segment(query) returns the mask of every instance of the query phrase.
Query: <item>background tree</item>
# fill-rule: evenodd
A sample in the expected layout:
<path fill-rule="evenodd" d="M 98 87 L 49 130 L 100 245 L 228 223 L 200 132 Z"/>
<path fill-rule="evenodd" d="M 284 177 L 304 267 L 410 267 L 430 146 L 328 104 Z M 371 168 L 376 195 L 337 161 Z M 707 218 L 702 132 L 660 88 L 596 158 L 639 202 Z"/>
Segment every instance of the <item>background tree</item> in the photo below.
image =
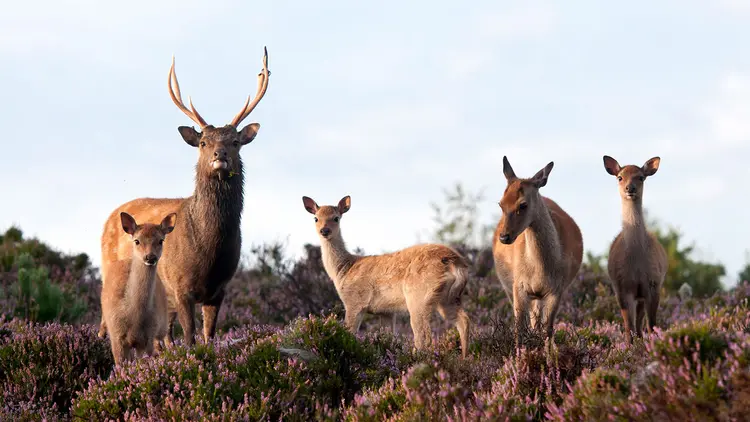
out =
<path fill-rule="evenodd" d="M 649 230 L 653 231 L 659 241 L 666 250 L 669 266 L 664 284 L 665 289 L 671 293 L 676 293 L 682 284 L 686 282 L 692 286 L 694 296 L 705 297 L 724 290 L 721 279 L 726 273 L 725 267 L 719 263 L 713 263 L 695 260 L 690 257 L 695 250 L 694 242 L 682 247 L 683 233 L 674 227 L 662 228 L 656 220 L 647 220 Z"/>

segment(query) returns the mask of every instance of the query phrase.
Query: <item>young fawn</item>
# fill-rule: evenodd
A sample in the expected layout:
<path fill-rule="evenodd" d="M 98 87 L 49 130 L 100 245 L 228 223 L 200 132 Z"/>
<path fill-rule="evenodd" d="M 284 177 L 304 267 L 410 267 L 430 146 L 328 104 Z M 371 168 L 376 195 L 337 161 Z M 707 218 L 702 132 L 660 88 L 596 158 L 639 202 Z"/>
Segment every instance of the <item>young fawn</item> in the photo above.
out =
<path fill-rule="evenodd" d="M 380 255 L 360 256 L 349 253 L 345 245 L 340 228 L 340 218 L 351 208 L 350 196 L 343 197 L 336 206 L 320 206 L 311 198 L 303 196 L 303 203 L 306 210 L 315 216 L 315 226 L 321 240 L 322 260 L 327 273 L 333 281 L 338 294 L 345 307 L 345 323 L 350 330 L 356 333 L 359 329 L 364 312 L 393 314 L 408 310 L 416 348 L 422 349 L 432 342 L 430 320 L 435 308 L 445 320 L 456 325 L 460 336 L 462 357 L 466 357 L 469 335 L 469 318 L 461 306 L 462 294 L 468 278 L 468 263 L 458 252 L 444 245 L 430 244 L 415 245 L 396 252 Z"/>
<path fill-rule="evenodd" d="M 534 330 L 545 327 L 547 338 L 551 338 L 562 295 L 574 279 L 581 266 L 583 250 L 582 234 L 575 221 L 553 201 L 539 193 L 539 189 L 545 186 L 553 166 L 551 162 L 531 178 L 517 178 L 506 156 L 503 160 L 503 172 L 507 180 L 507 185 L 499 205 L 502 210 L 502 216 L 495 231 L 493 242 L 493 251 L 496 273 L 513 305 L 515 320 L 515 342 L 520 346 L 520 333 L 526 326 L 527 315 Z M 531 312 L 532 302 L 536 303 L 536 309 Z"/>
<path fill-rule="evenodd" d="M 103 285 L 101 300 L 103 319 L 109 334 L 112 351 L 117 366 L 124 361 L 132 359 L 134 350 L 140 354 L 150 355 L 161 348 L 161 341 L 167 335 L 168 319 L 167 299 L 165 289 L 157 274 L 157 265 L 162 253 L 162 245 L 167 234 L 172 232 L 175 224 L 176 213 L 172 213 L 166 216 L 159 225 L 147 223 L 138 225 L 133 217 L 127 213 L 120 213 L 122 229 L 131 237 L 133 258 L 112 262 L 107 271 L 107 283 Z"/>
<path fill-rule="evenodd" d="M 660 296 L 660 289 L 666 274 L 668 266 L 666 252 L 655 236 L 646 230 L 642 207 L 644 180 L 657 172 L 660 162 L 660 157 L 651 158 L 642 167 L 628 165 L 621 167 L 613 157 L 603 156 L 604 166 L 608 174 L 617 177 L 622 204 L 622 230 L 611 244 L 608 261 L 608 272 L 616 293 L 624 323 L 624 330 L 628 343 L 632 343 L 632 332 L 634 328 L 637 336 L 641 338 L 644 313 L 648 315 L 648 329 L 650 333 L 655 325 Z"/>

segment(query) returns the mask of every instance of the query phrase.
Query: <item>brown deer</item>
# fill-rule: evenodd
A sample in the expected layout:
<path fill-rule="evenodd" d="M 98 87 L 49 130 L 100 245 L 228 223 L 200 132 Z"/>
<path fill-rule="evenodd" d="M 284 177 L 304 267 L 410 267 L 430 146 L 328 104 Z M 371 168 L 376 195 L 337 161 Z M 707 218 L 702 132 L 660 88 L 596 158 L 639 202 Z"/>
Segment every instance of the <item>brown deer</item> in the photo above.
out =
<path fill-rule="evenodd" d="M 351 208 L 350 196 L 343 197 L 336 206 L 320 206 L 311 198 L 303 196 L 303 203 L 306 210 L 315 216 L 315 226 L 321 240 L 322 258 L 325 270 L 332 280 L 345 309 L 345 324 L 354 334 L 358 331 L 365 312 L 394 314 L 405 311 L 409 313 L 416 349 L 422 349 L 432 342 L 430 320 L 435 308 L 445 320 L 456 325 L 459 333 L 463 358 L 466 358 L 469 336 L 469 318 L 461 306 L 462 294 L 468 278 L 468 264 L 464 257 L 452 248 L 443 245 L 429 244 L 416 245 L 389 254 L 362 256 L 351 254 L 346 248 L 340 228 L 340 218 Z"/>
<path fill-rule="evenodd" d="M 158 351 L 161 347 L 160 341 L 166 336 L 168 325 L 168 313 L 166 291 L 157 274 L 157 265 L 163 250 L 163 243 L 167 235 L 174 230 L 176 214 L 172 213 L 166 216 L 159 225 L 148 223 L 139 225 L 133 217 L 125 212 L 120 213 L 121 229 L 131 238 L 131 258 L 110 262 L 108 269 L 108 282 L 103 286 L 101 296 L 102 318 L 109 333 L 111 348 L 116 365 L 133 358 L 135 352 L 140 355 L 153 355 L 154 349 Z"/>
<path fill-rule="evenodd" d="M 617 177 L 622 204 L 622 230 L 611 244 L 608 261 L 608 272 L 618 300 L 624 323 L 624 330 L 628 343 L 632 343 L 631 331 L 635 330 L 637 336 L 642 337 L 642 323 L 644 314 L 648 314 L 648 330 L 650 333 L 655 325 L 660 298 L 660 288 L 665 278 L 668 267 L 666 251 L 652 232 L 648 232 L 645 224 L 642 206 L 644 183 L 647 177 L 652 176 L 657 172 L 660 162 L 659 156 L 649 159 L 643 166 L 629 165 L 621 167 L 615 159 L 605 155 L 603 159 L 605 170 L 611 175 Z"/>
<path fill-rule="evenodd" d="M 517 177 L 507 158 L 503 156 L 503 172 L 507 180 L 507 185 L 499 205 L 502 210 L 502 216 L 495 230 L 493 241 L 493 252 L 496 273 L 513 306 L 515 321 L 515 345 L 520 346 L 520 335 L 529 323 L 536 331 L 544 327 L 551 346 L 555 320 L 563 294 L 575 278 L 582 262 L 583 246 L 581 231 L 573 219 L 555 202 L 539 193 L 539 189 L 545 186 L 554 163 L 550 163 L 530 178 Z M 532 313 L 532 302 L 536 305 Z"/>
<path fill-rule="evenodd" d="M 238 131 L 239 124 L 253 111 L 265 94 L 268 87 L 269 76 L 267 52 L 264 48 L 263 68 L 259 75 L 257 92 L 251 103 L 250 96 L 241 110 L 228 125 L 217 127 L 207 124 L 190 102 L 190 110 L 184 105 L 174 69 L 174 57 L 169 75 L 169 94 L 176 106 L 201 127 L 201 133 L 192 127 L 180 126 L 178 131 L 187 144 L 198 149 L 195 189 L 192 196 L 185 198 L 141 198 L 125 203 L 112 212 L 105 224 L 101 240 L 103 284 L 108 283 L 108 267 L 112 262 L 130 257 L 132 250 L 128 246 L 130 240 L 117 227 L 119 213 L 125 211 L 142 221 L 153 222 L 162 215 L 173 212 L 180 216 L 169 241 L 165 243 L 162 261 L 158 269 L 175 309 L 170 309 L 168 343 L 172 343 L 172 331 L 176 312 L 183 330 L 186 344 L 194 345 L 195 317 L 195 303 L 202 303 L 204 340 L 208 341 L 215 333 L 217 318 L 225 292 L 225 286 L 235 273 L 240 256 L 241 244 L 240 222 L 243 209 L 243 193 L 244 177 L 240 149 L 254 140 L 260 127 L 259 123 L 250 123 Z M 101 334 L 106 325 L 103 320 Z"/>

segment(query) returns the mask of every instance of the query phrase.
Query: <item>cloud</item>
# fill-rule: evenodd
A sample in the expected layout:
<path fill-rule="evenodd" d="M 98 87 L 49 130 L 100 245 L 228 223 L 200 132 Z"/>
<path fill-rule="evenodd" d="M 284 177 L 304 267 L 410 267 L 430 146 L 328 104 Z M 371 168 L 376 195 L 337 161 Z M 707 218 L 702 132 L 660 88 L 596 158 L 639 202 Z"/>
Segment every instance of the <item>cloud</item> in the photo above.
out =
<path fill-rule="evenodd" d="M 448 60 L 445 65 L 452 76 L 457 77 L 466 77 L 476 73 L 489 65 L 496 55 L 497 43 L 516 43 L 522 41 L 536 41 L 543 40 L 550 36 L 556 28 L 560 18 L 550 4 L 539 4 L 527 3 L 521 6 L 488 12 L 484 10 L 474 17 L 468 35 L 456 37 L 454 45 L 450 45 L 446 48 Z"/>
<path fill-rule="evenodd" d="M 54 2 L 50 1 L 40 5 L 38 1 L 17 2 L 3 6 L 3 12 L 0 16 L 0 52 L 31 57 L 39 55 L 65 55 L 73 53 L 88 53 L 83 56 L 90 61 L 115 59 L 109 56 L 114 51 L 122 52 L 126 48 L 136 49 L 138 44 L 161 39 L 179 40 L 192 30 L 199 21 L 209 20 L 225 11 L 227 5 L 220 1 L 214 2 L 210 8 L 197 0 L 165 0 L 161 1 L 135 0 L 125 3 L 102 2 L 94 0 L 64 0 Z"/>
<path fill-rule="evenodd" d="M 496 11 L 479 16 L 477 24 L 477 34 L 483 38 L 498 41 L 515 41 L 521 39 L 530 39 L 548 36 L 554 29 L 558 21 L 558 16 L 550 4 L 531 4 L 527 3 L 522 6 L 500 11 Z"/>
<path fill-rule="evenodd" d="M 750 75 L 732 70 L 722 77 L 717 97 L 707 106 L 704 112 L 709 122 L 711 137 L 720 144 L 729 148 L 745 145 L 750 142 Z"/>

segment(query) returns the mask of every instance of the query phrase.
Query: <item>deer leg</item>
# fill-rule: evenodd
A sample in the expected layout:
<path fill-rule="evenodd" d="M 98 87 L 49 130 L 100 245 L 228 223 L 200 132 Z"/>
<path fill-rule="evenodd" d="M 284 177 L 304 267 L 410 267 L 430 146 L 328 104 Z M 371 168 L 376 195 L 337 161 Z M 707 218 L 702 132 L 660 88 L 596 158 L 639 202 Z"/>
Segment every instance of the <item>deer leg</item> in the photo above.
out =
<path fill-rule="evenodd" d="M 444 319 L 450 323 L 455 324 L 459 334 L 461 345 L 462 358 L 466 358 L 468 347 L 469 326 L 470 322 L 469 318 L 465 311 L 459 306 L 455 305 L 446 305 L 442 304 L 437 307 L 438 312 Z"/>
<path fill-rule="evenodd" d="M 98 335 L 99 338 L 104 338 L 107 332 L 106 323 L 104 318 L 102 317 L 100 324 L 100 327 L 97 335 Z"/>
<path fill-rule="evenodd" d="M 646 307 L 646 300 L 637 300 L 636 308 L 635 321 L 635 332 L 637 337 L 641 338 L 643 329 L 643 323 Z"/>
<path fill-rule="evenodd" d="M 626 339 L 629 344 L 632 344 L 632 331 L 634 324 L 635 310 L 636 312 L 635 302 L 634 298 L 632 294 L 619 294 L 618 297 L 620 304 L 621 314 L 623 318 L 624 328 Z"/>
<path fill-rule="evenodd" d="M 195 306 L 193 299 L 187 296 L 184 296 L 176 298 L 176 304 L 178 319 L 183 331 L 184 341 L 187 346 L 193 346 L 195 342 L 194 334 L 195 330 Z"/>
<path fill-rule="evenodd" d="M 517 348 L 521 346 L 521 335 L 527 330 L 528 326 L 527 318 L 530 306 L 530 301 L 526 293 L 521 290 L 518 284 L 514 284 L 513 293 L 513 303 L 515 322 L 515 342 Z"/>
<path fill-rule="evenodd" d="M 110 335 L 110 340 L 111 348 L 115 363 L 116 366 L 120 366 L 126 358 L 126 353 L 122 340 L 112 335 Z"/>
<path fill-rule="evenodd" d="M 208 301 L 207 301 L 202 305 L 203 321 L 203 327 L 204 341 L 207 343 L 214 337 L 216 328 L 218 315 L 225 293 L 224 289 L 219 290 L 221 291 L 216 292 L 215 296 Z"/>
<path fill-rule="evenodd" d="M 174 338 L 174 324 L 177 317 L 177 311 L 168 311 L 168 318 L 167 333 L 164 339 L 164 343 L 168 346 L 172 346 Z"/>
<path fill-rule="evenodd" d="M 560 295 L 556 294 L 549 294 L 543 299 L 542 314 L 542 319 L 546 336 L 552 343 L 553 339 L 555 320 L 560 306 Z"/>
<path fill-rule="evenodd" d="M 648 332 L 652 333 L 654 328 L 656 325 L 656 321 L 659 305 L 660 299 L 658 290 L 652 290 L 646 300 L 647 311 L 648 321 Z"/>
<path fill-rule="evenodd" d="M 543 311 L 544 305 L 543 300 L 537 299 L 535 300 L 529 300 L 529 316 L 530 328 L 534 330 L 540 331 L 544 323 L 543 320 Z"/>
<path fill-rule="evenodd" d="M 351 308 L 345 308 L 345 324 L 350 331 L 356 335 L 358 332 L 364 315 L 361 308 L 357 309 Z"/>
<path fill-rule="evenodd" d="M 398 314 L 394 313 L 392 315 L 392 332 L 394 336 L 397 334 L 397 315 Z"/>

